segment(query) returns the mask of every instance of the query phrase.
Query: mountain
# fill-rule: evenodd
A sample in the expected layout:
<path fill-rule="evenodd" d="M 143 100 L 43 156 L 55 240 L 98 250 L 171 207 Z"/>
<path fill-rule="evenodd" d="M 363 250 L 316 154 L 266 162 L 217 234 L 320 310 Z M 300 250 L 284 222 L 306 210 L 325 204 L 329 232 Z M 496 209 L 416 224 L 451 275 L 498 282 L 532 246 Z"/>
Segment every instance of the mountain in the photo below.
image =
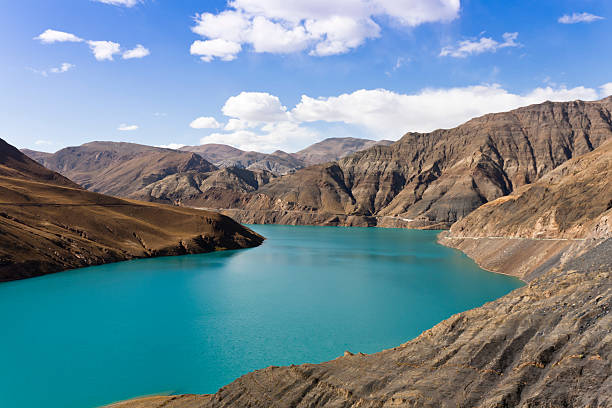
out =
<path fill-rule="evenodd" d="M 305 163 L 289 154 L 285 152 L 278 150 L 273 153 L 269 154 L 251 151 L 243 151 L 230 146 L 219 144 L 208 144 L 199 146 L 186 146 L 179 149 L 185 151 L 197 153 L 216 166 L 220 168 L 225 168 L 234 167 L 251 170 L 261 170 L 270 171 L 276 174 L 281 175 L 290 173 L 298 169 L 305 167 Z"/>
<path fill-rule="evenodd" d="M 595 242 L 612 236 L 612 162 L 612 139 L 591 152 L 570 160 L 542 177 L 536 182 L 518 189 L 510 195 L 485 204 L 454 225 L 440 242 L 462 250 L 486 269 L 508 273 L 527 279 L 532 279 L 548 268 L 562 263 Z"/>
<path fill-rule="evenodd" d="M 360 150 L 376 145 L 387 145 L 393 143 L 389 141 L 376 141 L 367 139 L 349 138 L 328 138 L 295 153 L 288 153 L 278 150 L 273 153 L 268 154 L 251 151 L 245 151 L 221 144 L 208 144 L 197 146 L 183 146 L 180 151 L 188 151 L 196 153 L 220 168 L 237 167 L 252 170 L 264 170 L 272 172 L 278 175 L 285 175 L 310 165 L 334 161 Z"/>
<path fill-rule="evenodd" d="M 291 155 L 300 160 L 307 166 L 329 162 L 336 161 L 358 151 L 364 150 L 377 145 L 388 146 L 394 142 L 387 140 L 378 141 L 356 138 L 347 137 L 343 138 L 328 138 L 320 142 L 314 144 Z"/>
<path fill-rule="evenodd" d="M 208 252 L 216 250 L 245 248 L 259 245 L 263 238 L 227 217 L 211 212 L 119 199 L 87 191 L 64 177 L 45 168 L 0 139 L 0 281 L 21 279 L 74 268 L 144 257 Z"/>
<path fill-rule="evenodd" d="M 260 188 L 245 201 L 226 212 L 242 222 L 264 222 L 310 224 L 404 226 L 422 228 L 446 228 L 483 204 L 509 194 L 517 189 L 534 182 L 571 158 L 591 151 L 612 137 L 612 97 L 596 102 L 543 103 L 503 113 L 490 114 L 470 121 L 456 128 L 425 133 L 410 133 L 389 146 L 375 146 L 348 156 L 335 162 L 311 166 L 274 180 Z"/>
<path fill-rule="evenodd" d="M 236 205 L 242 198 L 249 199 L 248 193 L 255 191 L 275 178 L 273 173 L 266 171 L 253 171 L 235 167 L 229 167 L 211 173 L 185 172 L 172 175 L 151 184 L 131 194 L 129 198 L 145 201 L 164 203 L 193 207 L 201 207 L 212 206 L 216 208 L 224 208 Z"/>
<path fill-rule="evenodd" d="M 368 408 L 393 406 L 412 407 L 612 407 L 610 368 L 612 361 L 612 313 L 612 139 L 580 157 L 573 149 L 573 157 L 546 174 L 539 175 L 537 171 L 553 161 L 537 161 L 538 166 L 526 170 L 523 174 L 539 180 L 516 188 L 513 193 L 483 205 L 455 224 L 439 238 L 443 244 L 460 248 L 495 271 L 522 277 L 527 285 L 479 308 L 454 315 L 405 344 L 371 355 L 347 352 L 328 363 L 270 367 L 250 373 L 223 387 L 214 395 L 183 395 L 149 398 L 115 404 L 111 408 L 206 407 L 361 407 Z M 592 146 L 599 133 L 590 131 L 588 136 Z M 550 136 L 558 130 L 548 126 Z M 538 140 L 528 132 L 530 142 Z"/>
<path fill-rule="evenodd" d="M 208 172 L 216 170 L 215 166 L 208 162 L 197 154 L 129 143 L 101 142 L 93 142 L 76 147 L 69 147 L 61 150 L 50 156 L 34 155 L 40 163 L 46 167 L 63 175 L 89 190 L 96 192 L 118 196 L 126 196 L 139 189 L 168 175 L 186 171 L 195 171 Z"/>

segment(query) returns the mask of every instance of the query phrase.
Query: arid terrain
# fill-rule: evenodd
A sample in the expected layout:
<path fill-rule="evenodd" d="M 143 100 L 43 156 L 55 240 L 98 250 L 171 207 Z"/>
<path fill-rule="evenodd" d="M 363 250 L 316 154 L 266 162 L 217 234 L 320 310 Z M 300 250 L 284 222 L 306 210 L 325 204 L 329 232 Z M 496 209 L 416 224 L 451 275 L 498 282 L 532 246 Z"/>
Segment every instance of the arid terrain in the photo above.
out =
<path fill-rule="evenodd" d="M 259 245 L 263 238 L 227 217 L 211 212 L 120 199 L 87 191 L 60 175 L 41 166 L 0 139 L 0 273 L 0 281 L 21 279 L 74 268 L 144 257 L 208 252 L 217 250 L 246 248 Z"/>

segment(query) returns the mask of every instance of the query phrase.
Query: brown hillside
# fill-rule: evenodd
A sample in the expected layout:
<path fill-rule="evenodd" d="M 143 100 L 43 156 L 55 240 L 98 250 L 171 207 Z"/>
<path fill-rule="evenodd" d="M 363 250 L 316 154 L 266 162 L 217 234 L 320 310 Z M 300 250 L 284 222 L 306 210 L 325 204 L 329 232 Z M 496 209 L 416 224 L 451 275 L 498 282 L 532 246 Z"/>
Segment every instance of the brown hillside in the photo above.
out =
<path fill-rule="evenodd" d="M 235 249 L 256 246 L 262 242 L 263 238 L 227 217 L 211 212 L 124 200 L 86 191 L 61 176 L 46 169 L 3 141 L 0 141 L 0 281 L 26 278 L 73 268 L 144 257 L 198 253 L 224 249 Z"/>

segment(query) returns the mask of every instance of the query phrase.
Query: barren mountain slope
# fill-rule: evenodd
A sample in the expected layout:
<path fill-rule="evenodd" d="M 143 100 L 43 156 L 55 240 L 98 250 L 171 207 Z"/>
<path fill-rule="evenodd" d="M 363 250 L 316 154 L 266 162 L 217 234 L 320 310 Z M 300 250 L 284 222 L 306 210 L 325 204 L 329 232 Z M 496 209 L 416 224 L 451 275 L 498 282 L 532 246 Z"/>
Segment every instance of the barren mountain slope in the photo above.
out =
<path fill-rule="evenodd" d="M 343 138 L 328 138 L 320 142 L 314 144 L 291 155 L 301 160 L 307 165 L 315 165 L 338 160 L 355 152 L 367 149 L 376 145 L 389 145 L 394 142 L 387 140 L 377 141 L 373 140 L 348 137 Z"/>
<path fill-rule="evenodd" d="M 84 187 L 92 191 L 118 196 L 125 196 L 149 184 L 172 174 L 193 170 L 203 172 L 213 171 L 217 168 L 196 154 L 129 143 L 101 142 L 94 142 L 75 147 L 65 148 L 48 157 L 38 157 L 39 162 L 50 169 L 58 172 Z"/>
<path fill-rule="evenodd" d="M 279 150 L 269 154 L 252 151 L 244 151 L 226 145 L 218 144 L 208 144 L 199 146 L 185 146 L 179 150 L 193 152 L 199 154 L 206 159 L 220 168 L 227 168 L 234 167 L 251 170 L 263 170 L 272 172 L 279 175 L 287 174 L 301 168 L 305 167 L 305 163 L 289 154 Z"/>
<path fill-rule="evenodd" d="M 263 238 L 225 216 L 211 212 L 124 200 L 86 191 L 63 177 L 48 170 L 26 157 L 16 149 L 0 140 L 0 281 L 26 278 L 73 268 L 143 257 L 207 252 L 216 250 L 245 248 L 259 245 Z"/>
<path fill-rule="evenodd" d="M 187 172 L 175 174 L 153 183 L 130 195 L 130 198 L 146 201 L 173 204 L 193 207 L 212 206 L 216 208 L 224 208 L 234 205 L 232 200 L 245 195 L 268 183 L 275 178 L 273 173 L 266 171 L 254 171 L 233 167 L 229 167 L 209 173 Z M 215 201 L 213 197 L 220 197 L 223 201 Z"/>
<path fill-rule="evenodd" d="M 372 216 L 377 217 L 375 223 L 387 222 L 381 217 L 391 216 L 405 220 L 405 226 L 448 226 L 483 204 L 510 193 L 521 186 L 535 181 L 567 160 L 590 151 L 612 137 L 612 97 L 596 102 L 543 103 L 507 112 L 483 116 L 451 130 L 440 130 L 426 134 L 409 133 L 391 146 L 376 146 L 349 156 L 335 163 L 313 166 L 276 180 L 259 189 L 249 203 L 238 208 L 234 215 L 245 222 L 259 217 L 262 222 L 272 222 L 280 218 L 287 223 L 326 219 L 331 215 L 339 215 L 339 224 L 346 224 L 346 215 L 361 216 L 363 225 L 370 225 Z M 295 214 L 292 220 L 288 212 Z"/>

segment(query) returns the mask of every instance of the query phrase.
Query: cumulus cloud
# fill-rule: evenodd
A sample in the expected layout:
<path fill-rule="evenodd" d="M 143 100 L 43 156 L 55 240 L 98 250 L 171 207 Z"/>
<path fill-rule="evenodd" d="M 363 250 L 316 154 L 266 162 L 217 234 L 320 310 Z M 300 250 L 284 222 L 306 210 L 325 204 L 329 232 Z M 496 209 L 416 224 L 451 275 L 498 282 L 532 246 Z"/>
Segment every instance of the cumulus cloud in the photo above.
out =
<path fill-rule="evenodd" d="M 136 47 L 130 50 L 123 52 L 122 57 L 123 59 L 127 59 L 142 58 L 146 56 L 150 55 L 150 50 L 149 50 L 139 43 Z"/>
<path fill-rule="evenodd" d="M 217 39 L 202 41 L 198 40 L 193 43 L 190 48 L 190 54 L 200 56 L 202 61 L 209 62 L 216 58 L 226 61 L 231 61 L 237 58 L 237 54 L 241 51 L 242 48 L 240 44 L 235 42 L 219 38 Z"/>
<path fill-rule="evenodd" d="M 118 6 L 132 7 L 142 2 L 142 0 L 93 0 L 101 3 L 108 4 Z"/>
<path fill-rule="evenodd" d="M 468 40 L 460 41 L 457 45 L 444 47 L 439 54 L 441 56 L 449 56 L 457 58 L 464 58 L 471 55 L 476 55 L 488 52 L 495 52 L 499 49 L 510 47 L 518 47 L 522 45 L 516 41 L 518 37 L 518 33 L 503 33 L 503 42 L 499 42 L 489 37 L 482 37 L 477 40 Z"/>
<path fill-rule="evenodd" d="M 295 0 L 291 1 L 271 0 L 230 0 L 227 9 L 218 13 L 204 13 L 196 15 L 192 31 L 208 41 L 197 41 L 192 44 L 191 53 L 201 56 L 203 60 L 209 62 L 216 58 L 227 61 L 234 60 L 242 50 L 242 45 L 247 45 L 256 53 L 290 53 L 308 50 L 310 55 L 321 56 L 335 55 L 345 53 L 362 45 L 366 40 L 380 36 L 381 29 L 374 18 L 384 17 L 404 26 L 416 26 L 424 23 L 450 21 L 457 17 L 460 7 L 460 0 Z"/>
<path fill-rule="evenodd" d="M 595 100 L 612 94 L 612 82 L 602 86 L 599 93 L 597 89 L 582 87 L 540 87 L 523 94 L 513 93 L 496 84 L 436 89 L 425 89 L 408 95 L 383 89 L 361 90 L 336 96 L 314 98 L 303 94 L 300 102 L 289 111 L 276 96 L 266 93 L 245 92 L 229 98 L 222 108 L 223 113 L 230 118 L 222 132 L 216 132 L 201 139 L 201 143 L 217 143 L 230 144 L 244 150 L 272 151 L 280 148 L 287 151 L 296 151 L 323 138 L 319 129 L 322 123 L 329 123 L 340 127 L 345 126 L 348 133 L 357 129 L 364 136 L 374 139 L 397 139 L 408 131 L 427 132 L 442 128 L 453 128 L 473 118 L 489 113 L 508 111 L 519 107 L 546 101 Z"/>
<path fill-rule="evenodd" d="M 154 147 L 164 148 L 168 149 L 177 150 L 187 145 L 184 144 L 172 143 L 169 144 L 163 145 L 157 145 Z"/>
<path fill-rule="evenodd" d="M 47 29 L 37 37 L 34 37 L 34 39 L 39 41 L 44 44 L 49 44 L 59 42 L 83 42 L 84 40 L 71 33 L 64 32 L 51 29 Z"/>
<path fill-rule="evenodd" d="M 612 96 L 612 82 L 605 84 L 600 87 L 601 91 L 601 97 L 604 98 L 602 97 Z"/>
<path fill-rule="evenodd" d="M 221 127 L 221 124 L 213 117 L 198 117 L 198 118 L 194 120 L 190 123 L 190 127 L 196 129 L 217 129 Z"/>
<path fill-rule="evenodd" d="M 110 41 L 88 41 L 91 50 L 95 58 L 99 61 L 108 60 L 113 61 L 113 55 L 120 53 L 120 44 Z"/>
<path fill-rule="evenodd" d="M 108 41 L 87 41 L 78 37 L 74 34 L 50 29 L 46 29 L 42 34 L 33 38 L 44 44 L 50 44 L 58 42 L 86 42 L 91 50 L 95 58 L 99 61 L 108 60 L 112 61 L 115 54 L 121 53 L 121 47 L 119 43 Z M 150 54 L 150 51 L 139 43 L 135 48 L 129 50 L 125 50 L 122 55 L 123 59 L 142 58 Z M 69 66 L 66 70 L 71 69 Z M 38 71 L 41 73 L 46 71 Z"/>
<path fill-rule="evenodd" d="M 287 151 L 295 151 L 305 146 L 310 144 L 314 141 L 320 139 L 320 135 L 316 131 L 292 122 L 278 122 L 267 124 L 246 130 L 240 130 L 228 133 L 215 133 L 201 138 L 200 143 L 203 144 L 213 143 L 228 144 L 243 150 L 250 151 L 272 152 L 279 149 Z"/>
<path fill-rule="evenodd" d="M 302 122 L 340 122 L 361 126 L 369 130 L 375 138 L 395 138 L 407 131 L 427 132 L 440 128 L 452 128 L 470 119 L 487 113 L 507 111 L 518 107 L 550 100 L 555 101 L 564 101 L 578 99 L 593 100 L 599 97 L 597 90 L 581 87 L 570 89 L 562 88 L 554 89 L 550 87 L 536 89 L 524 95 L 511 93 L 498 85 L 479 85 L 469 87 L 442 89 L 426 89 L 416 94 L 401 94 L 382 89 L 370 90 L 359 90 L 350 94 L 324 98 L 313 98 L 303 95 L 300 103 L 291 111 L 293 119 Z"/>
<path fill-rule="evenodd" d="M 600 16 L 585 12 L 581 13 L 574 13 L 570 15 L 566 14 L 559 18 L 558 22 L 562 24 L 591 23 L 605 18 Z"/>
<path fill-rule="evenodd" d="M 222 108 L 222 112 L 229 117 L 239 119 L 242 124 L 250 122 L 254 123 L 283 121 L 288 119 L 287 108 L 281 104 L 280 99 L 276 96 L 267 93 L 257 92 L 243 92 L 236 96 L 230 97 Z"/>
<path fill-rule="evenodd" d="M 139 129 L 139 126 L 135 125 L 120 124 L 117 130 L 122 131 L 134 131 Z"/>

